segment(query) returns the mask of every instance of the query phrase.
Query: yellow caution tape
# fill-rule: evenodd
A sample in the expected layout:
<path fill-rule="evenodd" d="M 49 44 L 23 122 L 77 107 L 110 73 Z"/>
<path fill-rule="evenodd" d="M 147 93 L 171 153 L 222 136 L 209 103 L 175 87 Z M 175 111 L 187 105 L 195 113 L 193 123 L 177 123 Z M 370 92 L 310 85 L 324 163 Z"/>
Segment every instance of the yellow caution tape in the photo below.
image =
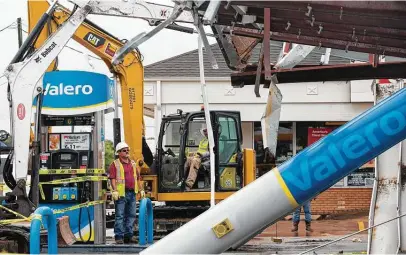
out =
<path fill-rule="evenodd" d="M 28 221 L 31 221 L 31 218 L 26 218 L 28 219 L 14 219 L 4 220 L 0 220 L 0 225 L 6 225 L 16 223 Z"/>
<path fill-rule="evenodd" d="M 92 181 L 106 181 L 109 179 L 105 176 L 83 176 L 81 177 L 76 177 L 63 179 L 55 180 L 47 182 L 40 182 L 39 184 L 43 185 L 46 184 L 62 184 L 79 182 Z"/>
<path fill-rule="evenodd" d="M 40 169 L 39 172 L 40 175 L 44 175 L 61 174 L 104 174 L 106 170 L 102 169 Z"/>
<path fill-rule="evenodd" d="M 85 207 L 93 206 L 96 205 L 101 204 L 105 202 L 104 200 L 97 200 L 99 201 L 95 201 L 87 202 L 73 206 L 64 209 L 54 210 L 53 209 L 54 214 L 59 214 L 64 213 L 70 211 L 71 211 Z"/>
<path fill-rule="evenodd" d="M 39 188 L 40 194 L 42 199 L 45 200 L 45 195 L 43 191 L 42 185 L 40 184 L 39 183 Z"/>
<path fill-rule="evenodd" d="M 36 219 L 42 221 L 42 216 L 39 214 L 35 214 L 33 215 L 32 216 L 32 220 Z"/>
<path fill-rule="evenodd" d="M 43 184 L 60 184 L 76 182 L 93 181 L 103 181 L 109 178 L 102 176 L 84 176 L 82 177 L 70 178 L 52 181 L 48 182 L 39 183 L 40 193 L 44 200 L 45 196 L 42 187 Z M 38 214 L 34 214 L 28 217 L 26 217 L 0 204 L 0 208 L 1 208 L 21 218 L 22 219 L 14 219 L 0 220 L 0 225 L 5 225 L 10 224 L 27 221 L 29 222 L 34 219 L 38 219 L 42 221 L 42 217 Z M 64 209 L 57 210 L 53 210 L 53 214 L 60 214 L 66 212 L 71 211 L 82 208 L 96 205 L 101 204 L 105 202 L 104 200 L 95 201 L 87 202 L 69 207 Z"/>
<path fill-rule="evenodd" d="M 17 216 L 23 219 L 27 220 L 28 218 L 8 208 L 2 205 L 0 205 L 0 209 L 1 208 L 11 213 L 12 213 Z"/>
<path fill-rule="evenodd" d="M 27 221 L 31 221 L 32 216 L 28 217 L 26 217 L 6 207 L 2 205 L 0 205 L 0 209 L 1 208 L 23 219 L 16 219 L 0 220 L 0 225 L 3 225 L 15 223 Z"/>
<path fill-rule="evenodd" d="M 40 182 L 39 184 L 39 188 L 41 196 L 42 199 L 45 200 L 45 195 L 43 191 L 42 185 L 61 184 L 73 183 L 89 181 L 107 181 L 108 179 L 107 177 L 103 176 L 83 176 L 81 177 L 67 178 L 65 179 L 55 180 L 47 182 Z"/>
<path fill-rule="evenodd" d="M 20 217 L 22 217 L 22 219 L 14 219 L 0 220 L 0 225 L 5 225 L 10 224 L 27 221 L 29 222 L 35 219 L 39 219 L 42 223 L 42 216 L 39 214 L 32 214 L 31 216 L 27 217 L 24 216 L 5 207 L 0 205 L 0 207 Z M 55 214 L 59 214 L 75 210 L 86 207 L 102 204 L 106 201 L 102 200 L 100 200 L 96 201 L 86 202 L 66 208 L 57 210 L 53 210 L 54 215 Z"/>

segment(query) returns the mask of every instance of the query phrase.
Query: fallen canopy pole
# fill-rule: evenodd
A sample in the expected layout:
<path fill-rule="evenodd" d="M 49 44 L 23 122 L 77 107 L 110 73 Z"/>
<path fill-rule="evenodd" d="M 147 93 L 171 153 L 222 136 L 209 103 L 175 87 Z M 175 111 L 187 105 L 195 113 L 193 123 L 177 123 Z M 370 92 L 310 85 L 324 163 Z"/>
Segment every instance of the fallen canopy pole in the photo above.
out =
<path fill-rule="evenodd" d="M 305 202 L 315 197 L 372 159 L 376 157 L 406 138 L 406 107 L 403 103 L 406 99 L 406 88 L 390 96 L 305 149 L 294 157 L 275 168 L 225 199 L 214 207 L 206 211 L 144 250 L 140 254 L 155 254 L 159 253 L 172 254 L 192 254 L 196 253 L 213 254 L 219 254 L 244 243 L 264 228 L 276 222 L 282 217 L 292 212 Z M 249 219 L 249 221 L 242 221 L 242 219 Z M 178 245 L 173 245 L 174 241 Z"/>

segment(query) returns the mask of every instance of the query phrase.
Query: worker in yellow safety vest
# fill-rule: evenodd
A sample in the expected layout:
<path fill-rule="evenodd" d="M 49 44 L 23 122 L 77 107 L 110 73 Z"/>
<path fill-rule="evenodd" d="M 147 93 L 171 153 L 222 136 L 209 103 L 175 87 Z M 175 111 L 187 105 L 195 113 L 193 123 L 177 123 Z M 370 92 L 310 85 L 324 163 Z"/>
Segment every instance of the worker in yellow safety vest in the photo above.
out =
<path fill-rule="evenodd" d="M 196 180 L 199 169 L 200 168 L 202 159 L 208 159 L 209 157 L 209 144 L 208 137 L 207 128 L 203 127 L 201 130 L 202 135 L 204 136 L 202 140 L 200 141 L 198 149 L 196 153 L 191 157 L 187 157 L 187 161 L 185 165 L 185 170 L 189 169 L 189 173 L 185 181 L 185 190 L 190 190 L 193 186 Z"/>
<path fill-rule="evenodd" d="M 115 240 L 117 244 L 130 243 L 136 243 L 137 239 L 133 235 L 133 228 L 136 217 L 136 197 L 138 192 L 140 192 L 141 198 L 145 197 L 145 193 L 142 186 L 138 183 L 141 181 L 141 177 L 135 161 L 129 158 L 129 147 L 125 142 L 121 142 L 116 145 L 116 153 L 119 157 L 113 161 L 109 168 L 109 177 L 113 191 L 112 196 L 115 203 L 115 227 L 114 225 Z"/>

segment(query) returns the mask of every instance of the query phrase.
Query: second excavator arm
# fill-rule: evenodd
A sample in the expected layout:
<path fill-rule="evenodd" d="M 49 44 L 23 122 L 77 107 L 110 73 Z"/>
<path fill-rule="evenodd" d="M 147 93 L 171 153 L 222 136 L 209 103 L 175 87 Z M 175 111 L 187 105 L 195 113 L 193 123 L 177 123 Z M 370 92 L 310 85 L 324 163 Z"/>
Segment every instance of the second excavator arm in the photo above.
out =
<path fill-rule="evenodd" d="M 48 38 L 43 45 L 36 50 L 30 57 L 23 61 L 10 64 L 7 68 L 5 74 L 8 79 L 9 85 L 9 99 L 11 102 L 13 116 L 10 117 L 13 125 L 15 160 L 14 165 L 16 169 L 15 174 L 16 180 L 26 178 L 27 159 L 30 130 L 30 123 L 32 108 L 32 103 L 35 97 L 42 92 L 42 83 L 41 79 L 48 67 L 57 56 L 69 40 L 80 24 L 91 10 L 90 7 L 86 7 L 79 9 L 74 13 L 64 25 L 59 28 L 58 31 Z"/>
<path fill-rule="evenodd" d="M 89 20 L 85 20 L 79 27 L 72 38 L 80 44 L 102 59 L 109 68 L 112 73 L 116 75 L 120 83 L 123 115 L 124 131 L 125 140 L 129 145 L 131 149 L 130 153 L 133 159 L 144 161 L 149 167 L 153 161 L 153 157 L 144 137 L 144 101 L 143 97 L 144 91 L 144 68 L 142 62 L 142 56 L 140 52 L 137 48 L 126 53 L 120 63 L 113 63 L 113 58 L 117 53 L 126 44 Z M 128 17 L 146 20 L 151 25 L 159 25 L 167 19 L 173 12 L 173 7 L 136 0 L 116 2 L 114 6 L 108 3 L 101 2 L 93 3 L 89 3 L 92 9 L 91 14 L 113 16 Z M 40 46 L 48 36 L 60 26 L 69 18 L 71 11 L 59 5 L 52 18 L 52 22 L 48 25 L 48 29 L 43 30 L 37 42 L 36 47 Z M 46 0 L 28 0 L 29 24 L 29 29 L 31 30 L 49 6 Z M 193 22 L 193 18 L 186 13 L 184 13 L 176 18 L 176 22 L 189 23 Z M 193 29 L 190 29 L 173 24 L 167 24 L 166 28 L 178 30 L 185 32 L 194 33 Z M 81 7 L 83 6 L 83 1 L 70 1 Z"/>
<path fill-rule="evenodd" d="M 144 88 L 144 68 L 142 62 L 142 55 L 138 50 L 132 51 L 127 54 L 124 61 L 117 65 L 112 65 L 112 59 L 117 50 L 125 44 L 122 41 L 89 20 L 85 20 L 78 28 L 72 38 L 80 44 L 102 59 L 109 69 L 117 78 L 119 82 L 121 90 L 124 130 L 125 141 L 131 146 L 131 157 L 136 160 L 143 159 L 147 165 L 151 165 L 153 160 L 151 152 L 143 136 L 144 132 L 143 118 L 144 112 L 144 102 L 143 98 Z M 53 13 L 52 21 L 47 29 L 42 30 L 42 35 L 37 42 L 36 47 L 39 47 L 44 41 L 51 34 L 69 18 L 71 11 L 61 6 Z M 46 0 L 36 1 L 28 0 L 29 22 L 29 29 L 31 30 L 39 20 L 42 14 L 46 11 L 49 6 Z M 107 7 L 100 6 L 99 10 Z M 141 12 L 140 17 L 146 16 Z"/>
<path fill-rule="evenodd" d="M 30 44 L 34 42 L 40 28 L 53 12 L 55 8 L 55 3 L 45 12 L 35 29 L 35 33 L 31 34 L 12 60 L 5 73 L 8 80 L 8 98 L 11 110 L 10 119 L 12 126 L 12 130 L 14 150 L 13 159 L 9 158 L 8 161 L 13 161 L 15 185 L 20 188 L 16 190 L 12 186 L 14 196 L 17 196 L 18 211 L 25 216 L 29 215 L 35 206 L 35 204 L 25 203 L 27 196 L 25 190 L 27 174 L 32 109 L 32 105 L 35 98 L 42 93 L 43 88 L 42 83 L 42 77 L 47 69 L 64 47 L 78 27 L 90 12 L 91 8 L 87 5 L 77 9 L 61 27 L 51 36 L 46 40 L 42 46 L 30 54 L 28 52 Z M 10 166 L 9 168 L 3 171 L 10 171 Z"/>
<path fill-rule="evenodd" d="M 32 31 L 7 68 L 5 75 L 8 80 L 8 100 L 10 101 L 12 130 L 14 150 L 14 155 L 10 154 L 8 162 L 13 162 L 4 170 L 13 180 L 7 183 L 13 191 L 12 195 L 18 198 L 17 205 L 21 200 L 18 210 L 23 215 L 29 215 L 35 207 L 37 202 L 35 198 L 29 201 L 25 190 L 27 175 L 30 135 L 31 119 L 34 99 L 38 97 L 39 107 L 43 90 L 42 79 L 44 74 L 47 70 L 54 69 L 55 60 L 72 36 L 77 33 L 77 39 L 87 41 L 88 47 L 92 46 L 96 48 L 90 50 L 109 57 L 103 59 L 108 64 L 122 42 L 112 37 L 107 40 L 104 48 L 98 47 L 98 43 L 88 34 L 80 34 L 81 30 L 77 31 L 88 14 L 98 7 L 99 2 L 87 0 L 81 2 L 81 6 L 75 6 L 74 11 L 68 12 L 55 1 L 51 7 L 47 6 L 36 19 L 30 15 L 29 19 L 31 24 L 30 29 Z M 127 78 L 120 78 L 122 89 L 123 102 L 128 102 L 128 107 L 123 107 L 123 111 L 128 121 L 125 122 L 126 136 L 134 144 L 132 153 L 134 158 L 140 159 L 140 164 L 143 160 L 141 147 L 142 143 L 143 125 L 143 70 L 139 53 L 128 54 L 122 65 L 111 67 L 119 77 Z M 52 22 L 48 23 L 48 32 L 55 31 L 54 33 L 41 32 L 46 22 L 50 22 L 50 15 L 57 26 L 52 26 Z M 39 133 L 39 125 L 40 107 L 37 108 L 36 133 Z M 35 183 L 36 175 L 33 170 L 33 181 L 31 189 L 35 191 Z M 100 29 L 94 28 L 91 32 L 101 35 L 103 34 Z M 55 10 L 60 14 L 58 24 Z"/>

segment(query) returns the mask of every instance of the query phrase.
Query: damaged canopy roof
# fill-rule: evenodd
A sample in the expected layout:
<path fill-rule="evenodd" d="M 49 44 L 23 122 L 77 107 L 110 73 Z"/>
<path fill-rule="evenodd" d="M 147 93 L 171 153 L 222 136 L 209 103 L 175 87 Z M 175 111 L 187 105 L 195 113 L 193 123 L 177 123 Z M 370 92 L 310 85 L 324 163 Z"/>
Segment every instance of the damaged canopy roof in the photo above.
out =
<path fill-rule="evenodd" d="M 223 1 L 216 6 L 211 2 L 205 1 L 198 9 L 206 12 L 204 16 L 216 9 L 215 21 L 210 23 L 228 66 L 233 70 L 238 71 L 237 78 L 244 78 L 245 72 L 250 72 L 251 78 L 242 83 L 253 85 L 256 66 L 249 65 L 253 48 L 265 41 L 272 40 L 306 45 L 366 53 L 375 55 L 374 67 L 378 67 L 378 55 L 406 58 L 406 2 L 400 1 L 266 1 Z M 279 59 L 266 59 L 269 54 L 269 48 L 264 46 L 263 53 L 265 57 L 260 63 L 265 71 L 265 80 L 270 80 L 270 75 L 281 71 L 293 74 L 298 68 L 277 70 L 271 70 Z M 372 70 L 368 70 L 364 78 L 369 78 L 385 75 L 385 73 L 379 73 L 381 69 L 377 68 Z M 399 71 L 406 66 L 402 62 L 402 65 L 396 65 Z M 366 68 L 373 67 L 369 64 L 364 64 L 361 69 Z M 345 79 L 357 78 L 352 75 L 347 75 Z M 391 76 L 399 74 L 396 72 L 391 72 Z M 336 79 L 337 77 L 324 77 L 330 79 Z M 291 82 L 298 79 L 290 79 Z M 316 74 L 312 71 L 312 75 Z"/>
<path fill-rule="evenodd" d="M 270 1 L 223 1 L 218 9 L 217 24 L 228 26 L 228 32 L 232 29 L 233 37 L 243 36 L 241 37 L 264 38 L 261 29 L 264 24 L 264 8 L 270 8 L 270 36 L 272 40 L 276 40 L 302 44 L 342 49 L 375 54 L 402 57 L 406 57 L 406 2 L 398 1 Z"/>

